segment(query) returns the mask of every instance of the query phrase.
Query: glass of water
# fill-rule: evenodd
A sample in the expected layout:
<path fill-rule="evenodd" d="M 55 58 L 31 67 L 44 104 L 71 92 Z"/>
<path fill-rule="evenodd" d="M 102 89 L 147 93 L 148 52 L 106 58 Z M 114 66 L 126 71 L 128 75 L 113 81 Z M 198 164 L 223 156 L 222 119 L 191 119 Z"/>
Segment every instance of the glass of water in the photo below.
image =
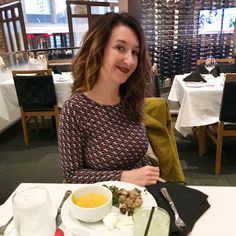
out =
<path fill-rule="evenodd" d="M 15 193 L 12 198 L 13 204 L 13 214 L 15 231 L 17 236 L 50 236 L 54 235 L 55 231 L 55 223 L 54 210 L 50 199 L 49 194 L 46 188 L 38 186 L 34 186 L 36 187 L 29 188 Z"/>
<path fill-rule="evenodd" d="M 163 209 L 158 207 L 155 207 L 153 213 L 150 223 L 147 236 L 167 236 L 169 235 L 170 221 L 170 217 L 168 213 Z M 152 208 L 139 208 L 138 210 L 134 212 L 133 216 L 134 224 L 134 230 L 133 235 L 138 236 L 144 236 L 145 234 L 150 215 Z"/>

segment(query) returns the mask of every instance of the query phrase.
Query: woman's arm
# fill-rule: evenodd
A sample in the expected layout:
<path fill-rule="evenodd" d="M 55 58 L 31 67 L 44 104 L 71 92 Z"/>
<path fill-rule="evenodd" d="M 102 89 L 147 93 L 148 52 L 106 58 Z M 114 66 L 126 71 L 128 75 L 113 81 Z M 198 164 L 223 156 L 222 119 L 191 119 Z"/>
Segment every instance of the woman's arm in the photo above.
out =
<path fill-rule="evenodd" d="M 146 186 L 156 184 L 160 179 L 160 172 L 159 167 L 149 166 L 145 166 L 140 168 L 127 171 L 123 171 L 121 175 L 121 181 L 128 182 L 141 186 Z"/>

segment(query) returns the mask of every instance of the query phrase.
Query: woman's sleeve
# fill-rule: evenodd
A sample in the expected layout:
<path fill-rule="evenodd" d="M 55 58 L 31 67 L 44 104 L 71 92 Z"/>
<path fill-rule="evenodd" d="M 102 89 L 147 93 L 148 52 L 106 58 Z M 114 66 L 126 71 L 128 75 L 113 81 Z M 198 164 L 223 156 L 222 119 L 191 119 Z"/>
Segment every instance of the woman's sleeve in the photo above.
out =
<path fill-rule="evenodd" d="M 58 132 L 58 142 L 60 157 L 60 162 L 63 175 L 66 182 L 71 183 L 92 183 L 111 180 L 120 180 L 121 174 L 122 171 L 118 170 L 114 171 L 106 171 L 90 169 L 85 167 L 84 162 L 84 155 L 85 137 L 85 133 L 80 121 L 80 115 L 78 111 L 74 109 L 72 105 L 68 102 L 64 104 L 64 105 L 61 111 L 60 118 L 60 124 Z"/>

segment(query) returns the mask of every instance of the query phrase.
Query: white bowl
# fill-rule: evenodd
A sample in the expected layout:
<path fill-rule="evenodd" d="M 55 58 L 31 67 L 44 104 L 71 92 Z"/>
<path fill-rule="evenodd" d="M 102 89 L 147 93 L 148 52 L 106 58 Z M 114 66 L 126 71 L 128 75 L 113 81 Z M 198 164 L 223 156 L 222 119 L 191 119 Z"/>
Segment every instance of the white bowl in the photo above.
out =
<path fill-rule="evenodd" d="M 73 216 L 78 219 L 85 222 L 96 222 L 101 220 L 111 211 L 112 205 L 112 193 L 107 187 L 99 185 L 94 185 L 93 184 L 89 185 L 83 186 L 74 191 L 71 195 L 69 201 L 70 205 L 70 209 Z M 73 200 L 73 195 L 76 199 L 82 195 L 89 194 L 89 193 L 96 194 L 101 194 L 107 197 L 108 201 L 104 204 L 100 206 L 92 208 L 89 208 L 81 207 L 75 204 Z"/>

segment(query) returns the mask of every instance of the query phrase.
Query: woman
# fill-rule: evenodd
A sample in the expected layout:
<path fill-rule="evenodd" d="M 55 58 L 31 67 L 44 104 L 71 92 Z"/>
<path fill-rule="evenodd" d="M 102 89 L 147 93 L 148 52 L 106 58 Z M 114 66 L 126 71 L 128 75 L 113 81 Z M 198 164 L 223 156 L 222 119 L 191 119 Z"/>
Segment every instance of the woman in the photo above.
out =
<path fill-rule="evenodd" d="M 64 105 L 61 112 L 59 134 L 58 140 L 62 171 L 66 182 L 75 183 L 91 183 L 110 180 L 118 180 L 133 183 L 142 186 L 154 184 L 159 180 L 159 167 L 153 167 L 145 155 L 147 150 L 148 142 L 145 132 L 141 125 L 142 117 L 142 107 L 145 91 L 145 83 L 146 79 L 150 78 L 150 70 L 145 43 L 144 36 L 140 25 L 135 19 L 126 13 L 119 14 L 115 13 L 107 13 L 96 22 L 84 36 L 81 50 L 75 58 L 72 64 L 72 71 L 74 79 L 71 98 Z"/>

